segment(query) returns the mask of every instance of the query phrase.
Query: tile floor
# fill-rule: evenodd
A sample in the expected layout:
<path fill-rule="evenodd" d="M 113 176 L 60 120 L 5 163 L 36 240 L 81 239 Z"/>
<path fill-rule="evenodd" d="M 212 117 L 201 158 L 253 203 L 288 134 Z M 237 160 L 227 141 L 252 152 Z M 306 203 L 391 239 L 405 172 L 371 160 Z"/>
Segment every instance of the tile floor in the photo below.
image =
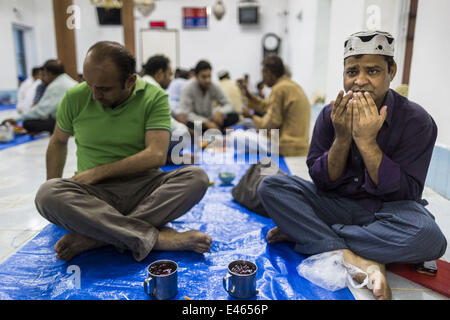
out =
<path fill-rule="evenodd" d="M 45 153 L 48 143 L 48 137 L 24 144 L 0 151 L 0 263 L 6 260 L 42 230 L 49 223 L 37 213 L 34 204 L 34 196 L 41 183 L 45 181 Z M 446 297 L 396 275 L 388 271 L 388 279 L 393 291 L 393 298 L 397 300 L 449 300 Z M 424 197 L 430 202 L 429 209 L 435 216 L 438 223 L 448 239 L 450 239 L 450 201 L 427 187 L 424 192 Z M 304 158 L 287 158 L 286 161 L 292 173 L 306 179 L 310 179 Z M 68 156 L 64 172 L 64 177 L 71 177 L 76 168 L 75 147 L 73 139 L 69 140 Z M 366 300 L 373 299 L 371 292 L 366 289 L 351 289 L 356 299 Z M 14 111 L 1 111 L 0 120 L 14 115 Z M 442 259 L 450 262 L 450 250 L 448 250 Z"/>

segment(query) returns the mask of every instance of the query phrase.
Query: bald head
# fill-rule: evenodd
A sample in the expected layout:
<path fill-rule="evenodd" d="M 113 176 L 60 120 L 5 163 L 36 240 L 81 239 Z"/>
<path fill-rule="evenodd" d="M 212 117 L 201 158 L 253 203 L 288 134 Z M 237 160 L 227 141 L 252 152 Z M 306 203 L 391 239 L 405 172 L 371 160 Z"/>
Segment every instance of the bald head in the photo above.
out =
<path fill-rule="evenodd" d="M 134 58 L 121 44 L 114 42 L 104 41 L 96 44 L 90 48 L 85 59 L 83 69 L 83 76 L 92 93 L 93 99 L 98 100 L 104 107 L 114 107 L 119 105 L 129 97 L 134 89 L 137 78 L 135 71 L 136 63 Z"/>
<path fill-rule="evenodd" d="M 132 54 L 122 45 L 116 42 L 110 41 L 102 41 L 96 43 L 89 49 L 85 60 L 85 64 L 91 62 L 94 64 L 100 64 L 108 62 L 109 66 L 113 65 L 118 74 L 119 80 L 124 85 L 127 79 L 132 75 L 136 73 L 136 61 Z"/>

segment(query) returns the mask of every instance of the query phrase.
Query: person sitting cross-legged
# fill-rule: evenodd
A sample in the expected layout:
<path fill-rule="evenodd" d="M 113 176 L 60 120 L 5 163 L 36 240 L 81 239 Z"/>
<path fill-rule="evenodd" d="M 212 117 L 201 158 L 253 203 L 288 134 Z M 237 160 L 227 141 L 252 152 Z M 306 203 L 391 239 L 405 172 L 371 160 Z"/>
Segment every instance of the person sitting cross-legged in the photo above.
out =
<path fill-rule="evenodd" d="M 391 299 L 392 295 L 385 273 L 385 264 L 395 263 L 419 263 L 440 258 L 446 251 L 447 241 L 432 215 L 424 206 L 428 203 L 421 197 L 437 134 L 437 127 L 431 116 L 420 106 L 388 88 L 398 69 L 394 60 L 394 38 L 388 33 L 379 30 L 352 34 L 345 43 L 343 83 L 346 94 L 342 90 L 335 100 L 325 107 L 317 118 L 307 159 L 307 164 L 313 183 L 295 176 L 276 175 L 265 177 L 258 186 L 258 196 L 268 214 L 277 225 L 266 234 L 268 243 L 287 240 L 295 242 L 295 251 L 307 255 L 342 250 L 344 261 L 367 272 L 375 299 Z"/>
<path fill-rule="evenodd" d="M 189 80 L 183 88 L 180 99 L 177 118 L 180 122 L 185 123 L 193 134 L 196 121 L 202 125 L 202 132 L 211 129 L 217 129 L 224 132 L 226 128 L 236 124 L 239 120 L 239 114 L 235 112 L 233 104 L 220 87 L 211 81 L 211 74 L 212 68 L 209 62 L 202 60 L 197 63 L 195 70 L 195 77 Z"/>
<path fill-rule="evenodd" d="M 187 166 L 171 171 L 164 172 L 159 168 L 166 163 L 171 127 L 170 109 L 167 96 L 163 90 L 137 77 L 135 58 L 121 45 L 115 42 L 103 41 L 92 46 L 86 56 L 83 69 L 84 82 L 68 90 L 58 108 L 54 133 L 51 137 L 47 151 L 47 181 L 38 190 L 35 201 L 39 213 L 49 221 L 69 231 L 54 246 L 57 259 L 68 261 L 82 252 L 107 245 L 113 245 L 121 252 L 129 250 L 137 261 L 141 261 L 153 250 L 188 250 L 203 254 L 210 249 L 212 240 L 208 234 L 195 230 L 179 232 L 165 225 L 182 216 L 202 199 L 209 185 L 209 179 L 203 169 L 195 166 Z M 73 134 L 77 148 L 77 173 L 69 179 L 62 178 L 67 152 L 68 140 Z"/>

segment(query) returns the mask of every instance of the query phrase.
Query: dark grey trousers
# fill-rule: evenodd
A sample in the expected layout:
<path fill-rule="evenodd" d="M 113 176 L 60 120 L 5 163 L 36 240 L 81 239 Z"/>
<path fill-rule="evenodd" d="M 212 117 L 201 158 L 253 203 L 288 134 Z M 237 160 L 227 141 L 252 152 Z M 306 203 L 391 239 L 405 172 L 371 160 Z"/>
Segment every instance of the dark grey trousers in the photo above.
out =
<path fill-rule="evenodd" d="M 165 172 L 159 169 L 152 172 L 131 177 L 106 180 L 97 184 L 91 185 L 80 184 L 69 179 L 52 179 L 43 184 L 38 191 L 35 201 L 37 209 L 42 216 L 51 222 L 69 231 L 113 245 L 120 251 L 131 250 L 135 259 L 140 262 L 149 254 L 157 240 L 159 228 L 183 215 L 202 199 L 209 185 L 209 179 L 204 170 L 195 166 L 187 166 L 176 170 Z"/>
<path fill-rule="evenodd" d="M 371 213 L 351 199 L 340 197 L 331 193 L 318 193 L 316 187 L 313 183 L 294 176 L 275 175 L 264 178 L 258 188 L 258 195 L 264 207 L 281 232 L 296 240 L 295 251 L 304 254 L 311 255 L 341 249 L 347 249 L 364 258 L 384 264 L 396 262 L 415 263 L 437 259 L 445 253 L 447 242 L 439 227 L 435 222 L 433 215 L 420 204 L 414 201 L 407 201 L 385 202 L 379 212 Z"/>

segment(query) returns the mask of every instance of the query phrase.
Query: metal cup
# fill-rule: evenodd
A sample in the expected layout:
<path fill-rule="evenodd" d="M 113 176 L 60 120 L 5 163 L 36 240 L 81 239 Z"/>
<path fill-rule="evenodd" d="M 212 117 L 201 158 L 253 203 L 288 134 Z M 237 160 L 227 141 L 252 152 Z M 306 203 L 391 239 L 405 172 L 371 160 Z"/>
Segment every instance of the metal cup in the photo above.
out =
<path fill-rule="evenodd" d="M 243 260 L 235 260 L 228 265 L 228 273 L 223 279 L 223 286 L 226 291 L 232 296 L 236 298 L 244 299 L 248 299 L 252 297 L 257 293 L 256 286 L 256 281 L 257 265 L 249 261 Z M 254 270 L 251 274 L 239 274 L 232 271 L 233 267 L 237 264 L 248 265 Z"/>
<path fill-rule="evenodd" d="M 147 295 L 158 300 L 166 300 L 172 298 L 177 295 L 178 291 L 177 280 L 178 267 L 177 263 L 171 260 L 158 260 L 149 265 L 147 269 L 147 277 L 144 282 L 144 290 Z M 151 273 L 151 267 L 155 265 L 156 264 L 165 263 L 172 264 L 176 270 L 171 273 L 167 275 L 159 275 Z"/>

